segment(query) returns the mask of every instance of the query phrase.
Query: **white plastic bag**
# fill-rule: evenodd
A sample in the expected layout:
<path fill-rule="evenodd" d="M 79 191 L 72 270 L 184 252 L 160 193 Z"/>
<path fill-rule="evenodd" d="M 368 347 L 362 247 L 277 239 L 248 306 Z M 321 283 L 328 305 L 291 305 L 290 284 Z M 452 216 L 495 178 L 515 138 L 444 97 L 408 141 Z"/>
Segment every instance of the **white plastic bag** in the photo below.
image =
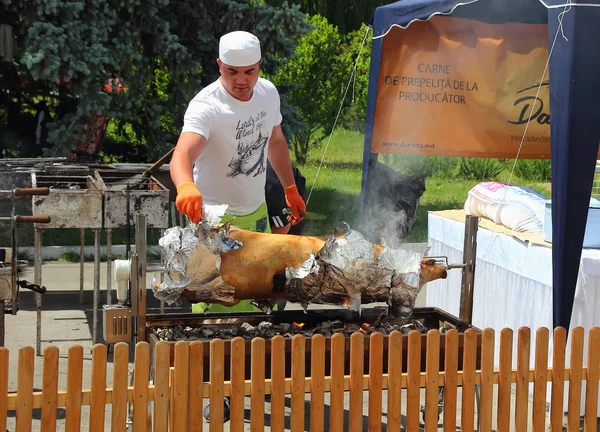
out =
<path fill-rule="evenodd" d="M 465 214 L 487 218 L 516 232 L 528 232 L 542 235 L 546 197 L 531 188 L 509 185 L 499 182 L 481 182 L 470 190 L 464 208 Z"/>

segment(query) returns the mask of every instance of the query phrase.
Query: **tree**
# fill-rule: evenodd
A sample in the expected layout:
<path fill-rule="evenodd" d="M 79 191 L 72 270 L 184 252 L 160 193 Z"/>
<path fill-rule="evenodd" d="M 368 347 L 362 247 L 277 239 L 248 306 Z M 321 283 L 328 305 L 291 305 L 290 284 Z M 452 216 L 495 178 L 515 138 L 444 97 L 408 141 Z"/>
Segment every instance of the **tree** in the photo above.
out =
<path fill-rule="evenodd" d="M 368 91 L 370 62 L 372 41 L 372 32 L 364 23 L 359 29 L 347 34 L 344 38 L 344 42 L 341 47 L 341 53 L 338 57 L 339 66 L 337 69 L 340 73 L 339 80 L 344 82 L 345 87 L 350 80 L 350 86 L 346 98 L 341 123 L 346 128 L 360 132 L 364 132 Z"/>
<path fill-rule="evenodd" d="M 339 104 L 343 84 L 337 80 L 336 65 L 335 58 L 339 51 L 341 39 L 336 27 L 328 23 L 324 17 L 315 14 L 306 21 L 314 27 L 312 31 L 299 38 L 296 44 L 295 56 L 279 69 L 273 80 L 276 85 L 289 82 L 290 88 L 287 94 L 288 101 L 297 107 L 304 126 L 293 133 L 291 140 L 296 159 L 300 164 L 305 162 L 309 148 L 319 142 L 322 132 L 329 132 L 334 121 Z"/>
<path fill-rule="evenodd" d="M 70 153 L 74 140 L 81 136 L 84 126 L 89 125 L 93 114 L 108 116 L 117 127 L 118 134 L 134 136 L 142 146 L 137 146 L 140 158 L 153 161 L 176 142 L 187 103 L 199 90 L 217 78 L 218 39 L 222 34 L 235 30 L 253 31 L 261 40 L 264 56 L 264 72 L 271 75 L 294 52 L 293 40 L 303 35 L 309 28 L 298 6 L 288 6 L 286 1 L 276 8 L 257 0 L 170 1 L 166 0 L 77 0 L 66 2 L 55 0 L 0 0 L 0 15 L 13 30 L 17 40 L 14 61 L 0 61 L 0 97 L 4 109 L 0 115 L 7 122 L 9 107 L 19 107 L 22 113 L 33 112 L 41 99 L 46 102 L 54 117 L 49 126 L 48 142 L 51 147 L 49 154 L 62 155 Z M 103 86 L 112 73 L 118 73 L 127 91 L 118 93 L 103 91 Z M 298 127 L 297 118 L 292 117 L 286 127 L 288 134 Z M 282 108 L 283 113 L 294 111 L 285 104 Z M 4 130 L 15 126 L 5 123 Z"/>
<path fill-rule="evenodd" d="M 300 6 L 300 10 L 304 13 L 311 15 L 319 15 L 323 16 L 331 23 L 336 26 L 342 35 L 358 30 L 364 24 L 369 24 L 376 7 L 395 2 L 392 0 L 292 0 L 292 3 Z M 267 4 L 278 7 L 288 0 L 264 0 Z"/>

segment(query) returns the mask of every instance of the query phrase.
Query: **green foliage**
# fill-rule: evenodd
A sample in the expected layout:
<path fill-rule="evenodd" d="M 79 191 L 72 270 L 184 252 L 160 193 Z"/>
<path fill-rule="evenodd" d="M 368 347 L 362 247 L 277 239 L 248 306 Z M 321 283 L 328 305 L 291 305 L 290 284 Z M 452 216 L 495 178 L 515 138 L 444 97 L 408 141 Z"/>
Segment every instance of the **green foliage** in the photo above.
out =
<path fill-rule="evenodd" d="M 325 17 L 327 20 L 338 28 L 341 34 L 349 33 L 358 29 L 365 23 L 368 23 L 374 14 L 375 8 L 393 2 L 393 0 L 337 0 L 333 1 L 329 0 L 290 0 L 289 2 L 299 6 L 301 11 L 307 14 L 313 15 L 317 14 Z M 289 0 L 265 0 L 265 3 L 275 6 L 281 6 Z"/>
<path fill-rule="evenodd" d="M 457 177 L 457 173 L 461 158 L 455 157 L 446 157 L 430 156 L 428 157 L 424 157 L 423 163 L 424 167 L 424 171 L 429 176 L 442 179 L 453 179 Z"/>
<path fill-rule="evenodd" d="M 341 47 L 341 53 L 338 57 L 340 75 L 337 79 L 344 83 L 344 92 L 350 78 L 350 87 L 346 97 L 343 115 L 341 121 L 341 125 L 348 129 L 364 133 L 365 125 L 368 90 L 371 49 L 371 31 L 364 23 L 359 29 L 346 35 L 345 42 Z"/>
<path fill-rule="evenodd" d="M 380 162 L 400 172 L 411 175 L 419 174 L 423 174 L 429 177 L 444 179 L 455 179 L 458 175 L 458 168 L 461 162 L 461 158 L 455 157 L 444 157 L 415 155 L 393 154 L 380 154 L 379 157 Z"/>
<path fill-rule="evenodd" d="M 92 113 L 107 115 L 115 126 L 113 141 L 125 141 L 124 129 L 134 139 L 135 155 L 138 161 L 155 160 L 177 141 L 187 103 L 195 94 L 218 77 L 217 59 L 219 36 L 233 30 L 250 30 L 261 39 L 264 56 L 264 72 L 271 75 L 294 51 L 293 41 L 309 29 L 298 7 L 284 3 L 277 8 L 253 0 L 214 0 L 209 2 L 154 0 L 98 0 L 66 2 L 55 0 L 0 2 L 0 16 L 8 16 L 17 36 L 17 50 L 14 63 L 0 62 L 0 103 L 35 113 L 35 103 L 42 99 L 47 103 L 54 118 L 50 124 L 48 140 L 52 145 L 49 155 L 65 155 L 70 153 L 74 140 L 81 137 L 83 127 L 89 124 Z M 112 73 L 118 73 L 127 90 L 121 94 L 104 92 L 103 85 Z M 298 127 L 297 119 L 292 118 L 287 130 L 292 131 Z M 72 109 L 63 116 L 57 108 L 71 105 Z M 292 111 L 289 106 L 283 105 L 282 112 Z"/>
<path fill-rule="evenodd" d="M 66 250 L 68 251 L 63 252 L 59 258 L 58 260 L 60 261 L 71 262 L 79 262 L 80 260 L 80 255 L 70 250 Z"/>
<path fill-rule="evenodd" d="M 295 131 L 290 139 L 298 163 L 304 163 L 309 149 L 316 144 L 321 137 L 318 133 L 322 130 L 330 131 L 336 114 L 336 108 L 339 104 L 342 84 L 336 80 L 336 66 L 332 62 L 339 50 L 341 38 L 336 28 L 327 22 L 325 18 L 317 15 L 308 18 L 307 21 L 314 29 L 298 39 L 296 45 L 295 54 L 278 72 L 272 79 L 277 86 L 288 82 L 290 87 L 286 94 L 287 101 L 298 107 L 298 112 L 304 125 L 302 129 Z"/>
<path fill-rule="evenodd" d="M 549 182 L 551 181 L 551 160 L 539 160 L 519 159 L 514 166 L 514 174 L 521 179 L 530 181 Z M 511 160 L 511 169 L 513 163 Z"/>
<path fill-rule="evenodd" d="M 456 175 L 461 178 L 469 180 L 495 180 L 502 172 L 505 168 L 505 164 L 499 160 L 495 159 L 475 158 L 461 158 L 456 170 Z"/>

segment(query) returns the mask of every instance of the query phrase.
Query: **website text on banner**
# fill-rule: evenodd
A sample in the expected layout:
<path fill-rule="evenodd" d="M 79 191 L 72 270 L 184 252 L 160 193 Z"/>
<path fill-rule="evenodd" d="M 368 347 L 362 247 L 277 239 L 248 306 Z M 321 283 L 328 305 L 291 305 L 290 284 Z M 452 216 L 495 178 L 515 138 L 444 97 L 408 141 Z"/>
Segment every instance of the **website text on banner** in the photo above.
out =
<path fill-rule="evenodd" d="M 489 24 L 460 18 L 434 17 L 428 21 L 414 23 L 404 30 L 394 26 L 383 40 L 371 153 L 414 153 L 437 156 L 512 158 L 516 156 L 533 104 L 533 111 L 519 158 L 550 158 L 550 118 L 548 76 L 545 77 L 537 98 L 538 88 L 548 57 L 548 34 L 546 25 L 513 23 L 509 24 Z"/>

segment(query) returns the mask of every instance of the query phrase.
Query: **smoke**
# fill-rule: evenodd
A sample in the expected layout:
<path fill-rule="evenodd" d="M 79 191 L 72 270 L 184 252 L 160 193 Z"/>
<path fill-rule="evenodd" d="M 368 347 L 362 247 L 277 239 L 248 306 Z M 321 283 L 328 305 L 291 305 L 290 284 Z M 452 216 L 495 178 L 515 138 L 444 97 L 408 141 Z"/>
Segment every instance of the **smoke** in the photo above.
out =
<path fill-rule="evenodd" d="M 370 241 L 376 243 L 384 242 L 388 246 L 394 248 L 400 247 L 413 224 L 419 200 L 425 190 L 425 174 L 406 175 L 396 171 L 375 160 L 369 168 L 369 173 L 367 181 L 363 216 L 360 231 Z"/>

